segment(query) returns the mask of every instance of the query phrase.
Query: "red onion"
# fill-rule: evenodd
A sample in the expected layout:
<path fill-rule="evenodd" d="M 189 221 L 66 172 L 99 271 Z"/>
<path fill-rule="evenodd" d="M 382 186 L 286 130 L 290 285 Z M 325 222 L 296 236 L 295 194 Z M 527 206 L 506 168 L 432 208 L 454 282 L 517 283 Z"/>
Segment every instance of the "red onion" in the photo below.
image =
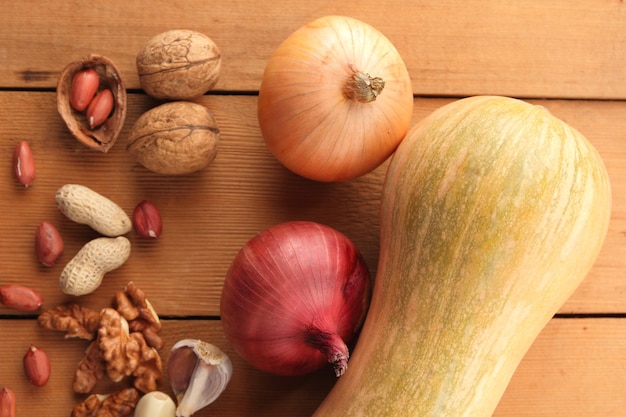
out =
<path fill-rule="evenodd" d="M 347 344 L 354 339 L 364 319 L 370 300 L 371 280 L 364 259 L 353 243 L 344 235 L 330 227 L 313 222 L 295 221 L 272 226 L 249 240 L 236 256 L 226 275 L 221 298 L 221 319 L 225 334 L 237 354 L 256 368 L 277 375 L 301 375 L 313 372 L 331 363 L 338 378 L 346 371 L 349 354 Z"/>

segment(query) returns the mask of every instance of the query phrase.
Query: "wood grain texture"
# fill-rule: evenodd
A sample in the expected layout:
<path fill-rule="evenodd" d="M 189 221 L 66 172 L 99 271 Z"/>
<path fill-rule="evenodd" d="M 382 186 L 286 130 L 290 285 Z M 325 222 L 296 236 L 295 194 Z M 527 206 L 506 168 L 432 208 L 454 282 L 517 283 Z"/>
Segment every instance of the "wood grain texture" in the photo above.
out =
<path fill-rule="evenodd" d="M 617 328 L 624 328 L 624 319 L 558 319 L 552 321 L 542 332 L 523 360 L 512 379 L 494 415 L 495 417 L 585 416 L 622 417 L 626 409 L 626 398 L 623 391 L 626 366 L 623 360 L 623 353 L 626 348 L 626 340 L 622 337 L 615 337 Z"/>
<path fill-rule="evenodd" d="M 224 275 L 237 250 L 254 234 L 275 223 L 294 219 L 319 221 L 341 230 L 357 244 L 374 274 L 377 266 L 380 193 L 387 164 L 360 179 L 338 184 L 320 184 L 298 177 L 281 166 L 264 146 L 256 118 L 256 95 L 267 59 L 282 40 L 301 25 L 326 14 L 346 14 L 375 26 L 394 43 L 407 64 L 416 96 L 413 123 L 457 97 L 481 94 L 498 94 L 524 98 L 545 107 L 586 135 L 603 157 L 611 180 L 614 200 L 610 229 L 598 260 L 584 282 L 539 336 L 520 366 L 494 416 L 499 417 L 626 417 L 626 345 L 626 116 L 626 2 L 618 0 L 551 0 L 547 2 L 504 2 L 495 0 L 358 2 L 354 1 L 274 2 L 156 0 L 130 3 L 117 0 L 94 3 L 26 1 L 4 3 L 0 19 L 0 156 L 0 237 L 0 284 L 18 283 L 31 286 L 43 293 L 46 308 L 75 299 L 60 293 L 57 280 L 64 264 L 96 233 L 65 218 L 54 206 L 54 191 L 64 183 L 80 182 L 113 199 L 129 213 L 142 198 L 156 202 L 164 218 L 164 233 L 159 241 L 144 241 L 129 233 L 133 249 L 128 263 L 108 275 L 99 291 L 80 299 L 80 304 L 97 309 L 109 304 L 113 293 L 132 280 L 144 289 L 164 321 L 164 360 L 174 342 L 185 337 L 199 338 L 219 345 L 234 359 L 235 373 L 229 388 L 219 400 L 196 416 L 310 416 L 335 381 L 330 371 L 299 378 L 273 377 L 250 368 L 228 347 L 219 323 L 219 299 Z M 214 112 L 222 133 L 218 156 L 211 166 L 197 174 L 167 178 L 149 172 L 134 162 L 124 148 L 133 122 L 145 111 L 159 104 L 140 91 L 134 56 L 148 39 L 162 31 L 178 28 L 197 30 L 210 36 L 222 49 L 223 67 L 216 91 L 197 100 Z M 0 306 L 0 386 L 11 386 L 18 396 L 18 416 L 66 415 L 82 397 L 71 394 L 72 375 L 86 344 L 36 327 L 35 314 L 22 314 Z M 128 119 L 118 142 L 107 155 L 89 151 L 71 136 L 56 111 L 55 90 L 58 74 L 69 62 L 91 53 L 103 54 L 117 63 L 129 94 Z M 57 265 L 49 269 L 36 263 L 33 246 L 35 227 L 44 219 L 57 225 L 65 240 L 65 252 Z M 31 342 L 49 351 L 54 375 L 47 386 L 39 390 L 25 382 L 20 360 Z M 37 163 L 37 177 L 32 187 L 24 190 L 13 178 L 10 155 L 19 140 L 29 140 Z M 109 393 L 115 386 L 101 382 L 98 390 Z M 165 379 L 161 388 L 170 393 Z"/>
<path fill-rule="evenodd" d="M 83 5 L 73 2 L 44 2 L 40 0 L 28 0 L 4 5 L 0 21 L 3 36 L 0 41 L 0 86 L 54 87 L 59 72 L 71 61 L 92 52 L 108 56 L 118 65 L 128 88 L 139 88 L 134 57 L 149 38 L 164 30 L 182 28 L 200 31 L 211 37 L 222 50 L 224 67 L 217 89 L 228 91 L 256 91 L 267 59 L 282 40 L 291 32 L 314 18 L 329 14 L 345 14 L 362 20 L 376 27 L 394 43 L 406 62 L 411 75 L 415 94 L 458 96 L 481 94 L 496 94 L 531 97 L 626 99 L 626 74 L 623 70 L 626 60 L 626 4 L 618 0 L 553 0 L 546 2 L 504 2 L 496 0 L 440 1 L 337 2 L 329 1 L 276 3 L 270 0 L 201 2 L 154 0 L 147 7 L 122 1 L 109 1 Z"/>

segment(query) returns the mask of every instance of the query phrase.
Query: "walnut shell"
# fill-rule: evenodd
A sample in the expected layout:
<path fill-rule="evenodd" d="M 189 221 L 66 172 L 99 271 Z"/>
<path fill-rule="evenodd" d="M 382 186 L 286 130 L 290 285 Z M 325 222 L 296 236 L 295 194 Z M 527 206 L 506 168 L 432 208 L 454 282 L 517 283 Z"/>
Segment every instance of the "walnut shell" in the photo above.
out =
<path fill-rule="evenodd" d="M 191 100 L 199 97 L 214 87 L 218 80 L 221 66 L 221 52 L 211 38 L 201 33 L 189 30 L 172 30 L 161 33 L 149 40 L 136 57 L 136 64 L 141 86 L 146 93 L 154 98 L 168 100 Z"/>
<path fill-rule="evenodd" d="M 92 149 L 106 153 L 113 146 L 119 135 L 125 122 L 127 106 L 126 101 L 126 92 L 119 72 L 111 60 L 101 55 L 92 54 L 77 61 L 68 64 L 61 73 L 58 80 L 56 93 L 57 97 L 57 109 L 70 131 L 79 142 Z M 100 77 L 100 90 L 110 88 L 114 98 L 114 108 L 112 113 L 105 123 L 92 130 L 89 127 L 84 113 L 74 110 L 70 104 L 70 92 L 74 74 L 86 68 L 94 68 Z"/>
<path fill-rule="evenodd" d="M 212 162 L 217 153 L 220 134 L 216 121 L 211 111 L 201 104 L 184 101 L 177 101 L 163 104 L 149 110 L 139 117 L 132 128 L 127 149 L 136 159 L 139 163 L 149 170 L 159 174 L 180 175 L 192 173 L 204 168 Z"/>

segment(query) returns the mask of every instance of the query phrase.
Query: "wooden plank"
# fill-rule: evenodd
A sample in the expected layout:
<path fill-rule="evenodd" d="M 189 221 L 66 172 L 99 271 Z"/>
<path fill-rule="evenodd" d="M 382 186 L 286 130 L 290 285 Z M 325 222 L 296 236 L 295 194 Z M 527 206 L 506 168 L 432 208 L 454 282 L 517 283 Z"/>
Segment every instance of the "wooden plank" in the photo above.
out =
<path fill-rule="evenodd" d="M 235 1 L 190 3 L 182 1 L 156 0 L 146 7 L 118 0 L 95 3 L 55 2 L 28 0 L 4 4 L 0 21 L 0 87 L 55 87 L 57 75 L 67 63 L 91 52 L 107 55 L 119 65 L 127 87 L 134 89 L 139 86 L 135 68 L 135 55 L 148 39 L 159 32 L 175 28 L 186 28 L 206 33 L 222 48 L 224 63 L 221 79 L 216 89 L 230 91 L 257 91 L 266 61 L 278 44 L 294 30 L 314 18 L 329 14 L 343 14 L 358 18 L 376 27 L 392 41 L 405 59 L 416 95 L 459 96 L 489 93 L 525 97 L 589 98 L 626 99 L 626 73 L 623 69 L 626 58 L 626 3 L 619 1 L 569 0 L 514 3 L 491 0 L 407 2 L 394 0 L 386 3 L 346 1 L 295 2 L 279 6 L 272 1 L 241 2 Z"/>
<path fill-rule="evenodd" d="M 600 415 L 604 417 L 626 417 L 626 399 L 622 393 L 626 382 L 626 366 L 622 355 L 626 347 L 626 321 L 617 319 L 554 319 L 543 331 L 522 362 L 511 382 L 494 416 L 499 417 L 532 417 L 541 416 L 562 417 L 586 417 Z M 288 417 L 309 417 L 332 387 L 335 378 L 329 368 L 305 377 L 277 377 L 257 371 L 245 363 L 232 351 L 223 335 L 219 321 L 208 320 L 165 320 L 162 334 L 166 343 L 160 354 L 165 362 L 172 344 L 183 338 L 199 338 L 221 347 L 232 359 L 234 366 L 233 380 L 225 392 L 215 403 L 195 415 L 198 417 L 208 416 L 235 417 L 257 416 Z M 18 403 L 18 415 L 31 416 L 41 411 L 41 404 L 46 404 L 46 415 L 69 415 L 72 406 L 85 398 L 71 392 L 73 374 L 87 344 L 81 340 L 64 340 L 59 333 L 39 329 L 33 320 L 0 320 L 0 332 L 3 336 L 0 349 L 3 359 L 3 368 L 0 374 L 0 386 L 9 386 L 15 391 Z M 22 355 L 31 343 L 45 349 L 51 358 L 53 373 L 48 385 L 39 389 L 29 385 L 24 378 L 21 362 Z M 111 392 L 125 385 L 101 382 L 97 386 L 99 393 Z M 172 394 L 166 377 L 158 388 Z"/>
<path fill-rule="evenodd" d="M 160 241 L 142 241 L 129 233 L 134 250 L 128 263 L 106 277 L 101 290 L 85 298 L 86 303 L 101 304 L 104 299 L 132 279 L 147 290 L 162 315 L 219 315 L 219 300 L 223 278 L 237 250 L 256 233 L 275 223 L 291 220 L 310 220 L 328 224 L 347 234 L 363 252 L 372 273 L 376 271 L 378 252 L 378 208 L 386 165 L 359 179 L 339 184 L 321 184 L 298 177 L 281 166 L 266 149 L 256 122 L 256 98 L 243 96 L 205 96 L 201 102 L 215 112 L 222 134 L 218 157 L 209 168 L 197 174 L 180 177 L 166 177 L 152 174 L 136 164 L 124 149 L 128 131 L 140 113 L 155 104 L 141 95 L 130 95 L 128 121 L 119 141 L 107 155 L 89 151 L 70 136 L 56 112 L 54 93 L 0 92 L 0 106 L 8 110 L 0 114 L 0 153 L 7 157 L 0 159 L 0 209 L 4 217 L 0 225 L 0 265 L 0 283 L 19 283 L 33 286 L 41 291 L 47 303 L 56 304 L 68 299 L 58 290 L 57 279 L 63 266 L 83 244 L 98 235 L 87 227 L 72 223 L 57 210 L 53 200 L 56 189 L 66 183 L 76 182 L 86 185 L 118 202 L 128 213 L 143 198 L 154 201 L 161 210 L 164 220 L 164 232 Z M 620 139 L 626 129 L 625 102 L 537 101 L 578 128 L 595 144 L 604 158 L 614 187 L 613 217 L 606 243 L 594 268 L 577 292 L 563 308 L 561 313 L 626 313 L 624 271 L 626 267 L 626 177 L 626 143 Z M 51 268 L 40 267 L 34 258 L 33 237 L 36 226 L 43 220 L 55 223 L 64 237 L 66 250 L 59 263 Z M 37 179 L 32 187 L 24 189 L 13 179 L 10 156 L 18 140 L 27 140 L 31 143 L 38 167 Z M 414 121 L 418 120 L 449 100 L 419 99 L 415 103 Z M 0 314 L 13 312 L 1 307 Z"/>
<path fill-rule="evenodd" d="M 582 416 L 618 417 L 626 415 L 626 397 L 623 392 L 626 370 L 624 355 L 626 348 L 626 339 L 620 334 L 626 323 L 623 319 L 597 319 L 577 320 L 552 320 L 530 349 L 517 370 L 504 396 L 493 417 Z"/>

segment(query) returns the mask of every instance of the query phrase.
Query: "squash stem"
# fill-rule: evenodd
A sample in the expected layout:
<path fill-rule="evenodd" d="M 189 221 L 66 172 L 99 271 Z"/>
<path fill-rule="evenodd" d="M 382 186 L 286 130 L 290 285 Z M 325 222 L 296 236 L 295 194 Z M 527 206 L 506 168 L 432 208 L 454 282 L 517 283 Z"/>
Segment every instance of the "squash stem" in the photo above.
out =
<path fill-rule="evenodd" d="M 361 71 L 353 69 L 353 72 L 344 85 L 344 94 L 346 98 L 363 103 L 374 102 L 385 86 L 385 81 L 379 77 L 373 77 L 370 75 Z"/>
<path fill-rule="evenodd" d="M 345 343 L 338 334 L 324 330 L 314 326 L 308 326 L 305 332 L 305 337 L 307 344 L 321 352 L 333 366 L 337 378 L 343 375 L 347 368 L 349 355 L 348 349 Z"/>

